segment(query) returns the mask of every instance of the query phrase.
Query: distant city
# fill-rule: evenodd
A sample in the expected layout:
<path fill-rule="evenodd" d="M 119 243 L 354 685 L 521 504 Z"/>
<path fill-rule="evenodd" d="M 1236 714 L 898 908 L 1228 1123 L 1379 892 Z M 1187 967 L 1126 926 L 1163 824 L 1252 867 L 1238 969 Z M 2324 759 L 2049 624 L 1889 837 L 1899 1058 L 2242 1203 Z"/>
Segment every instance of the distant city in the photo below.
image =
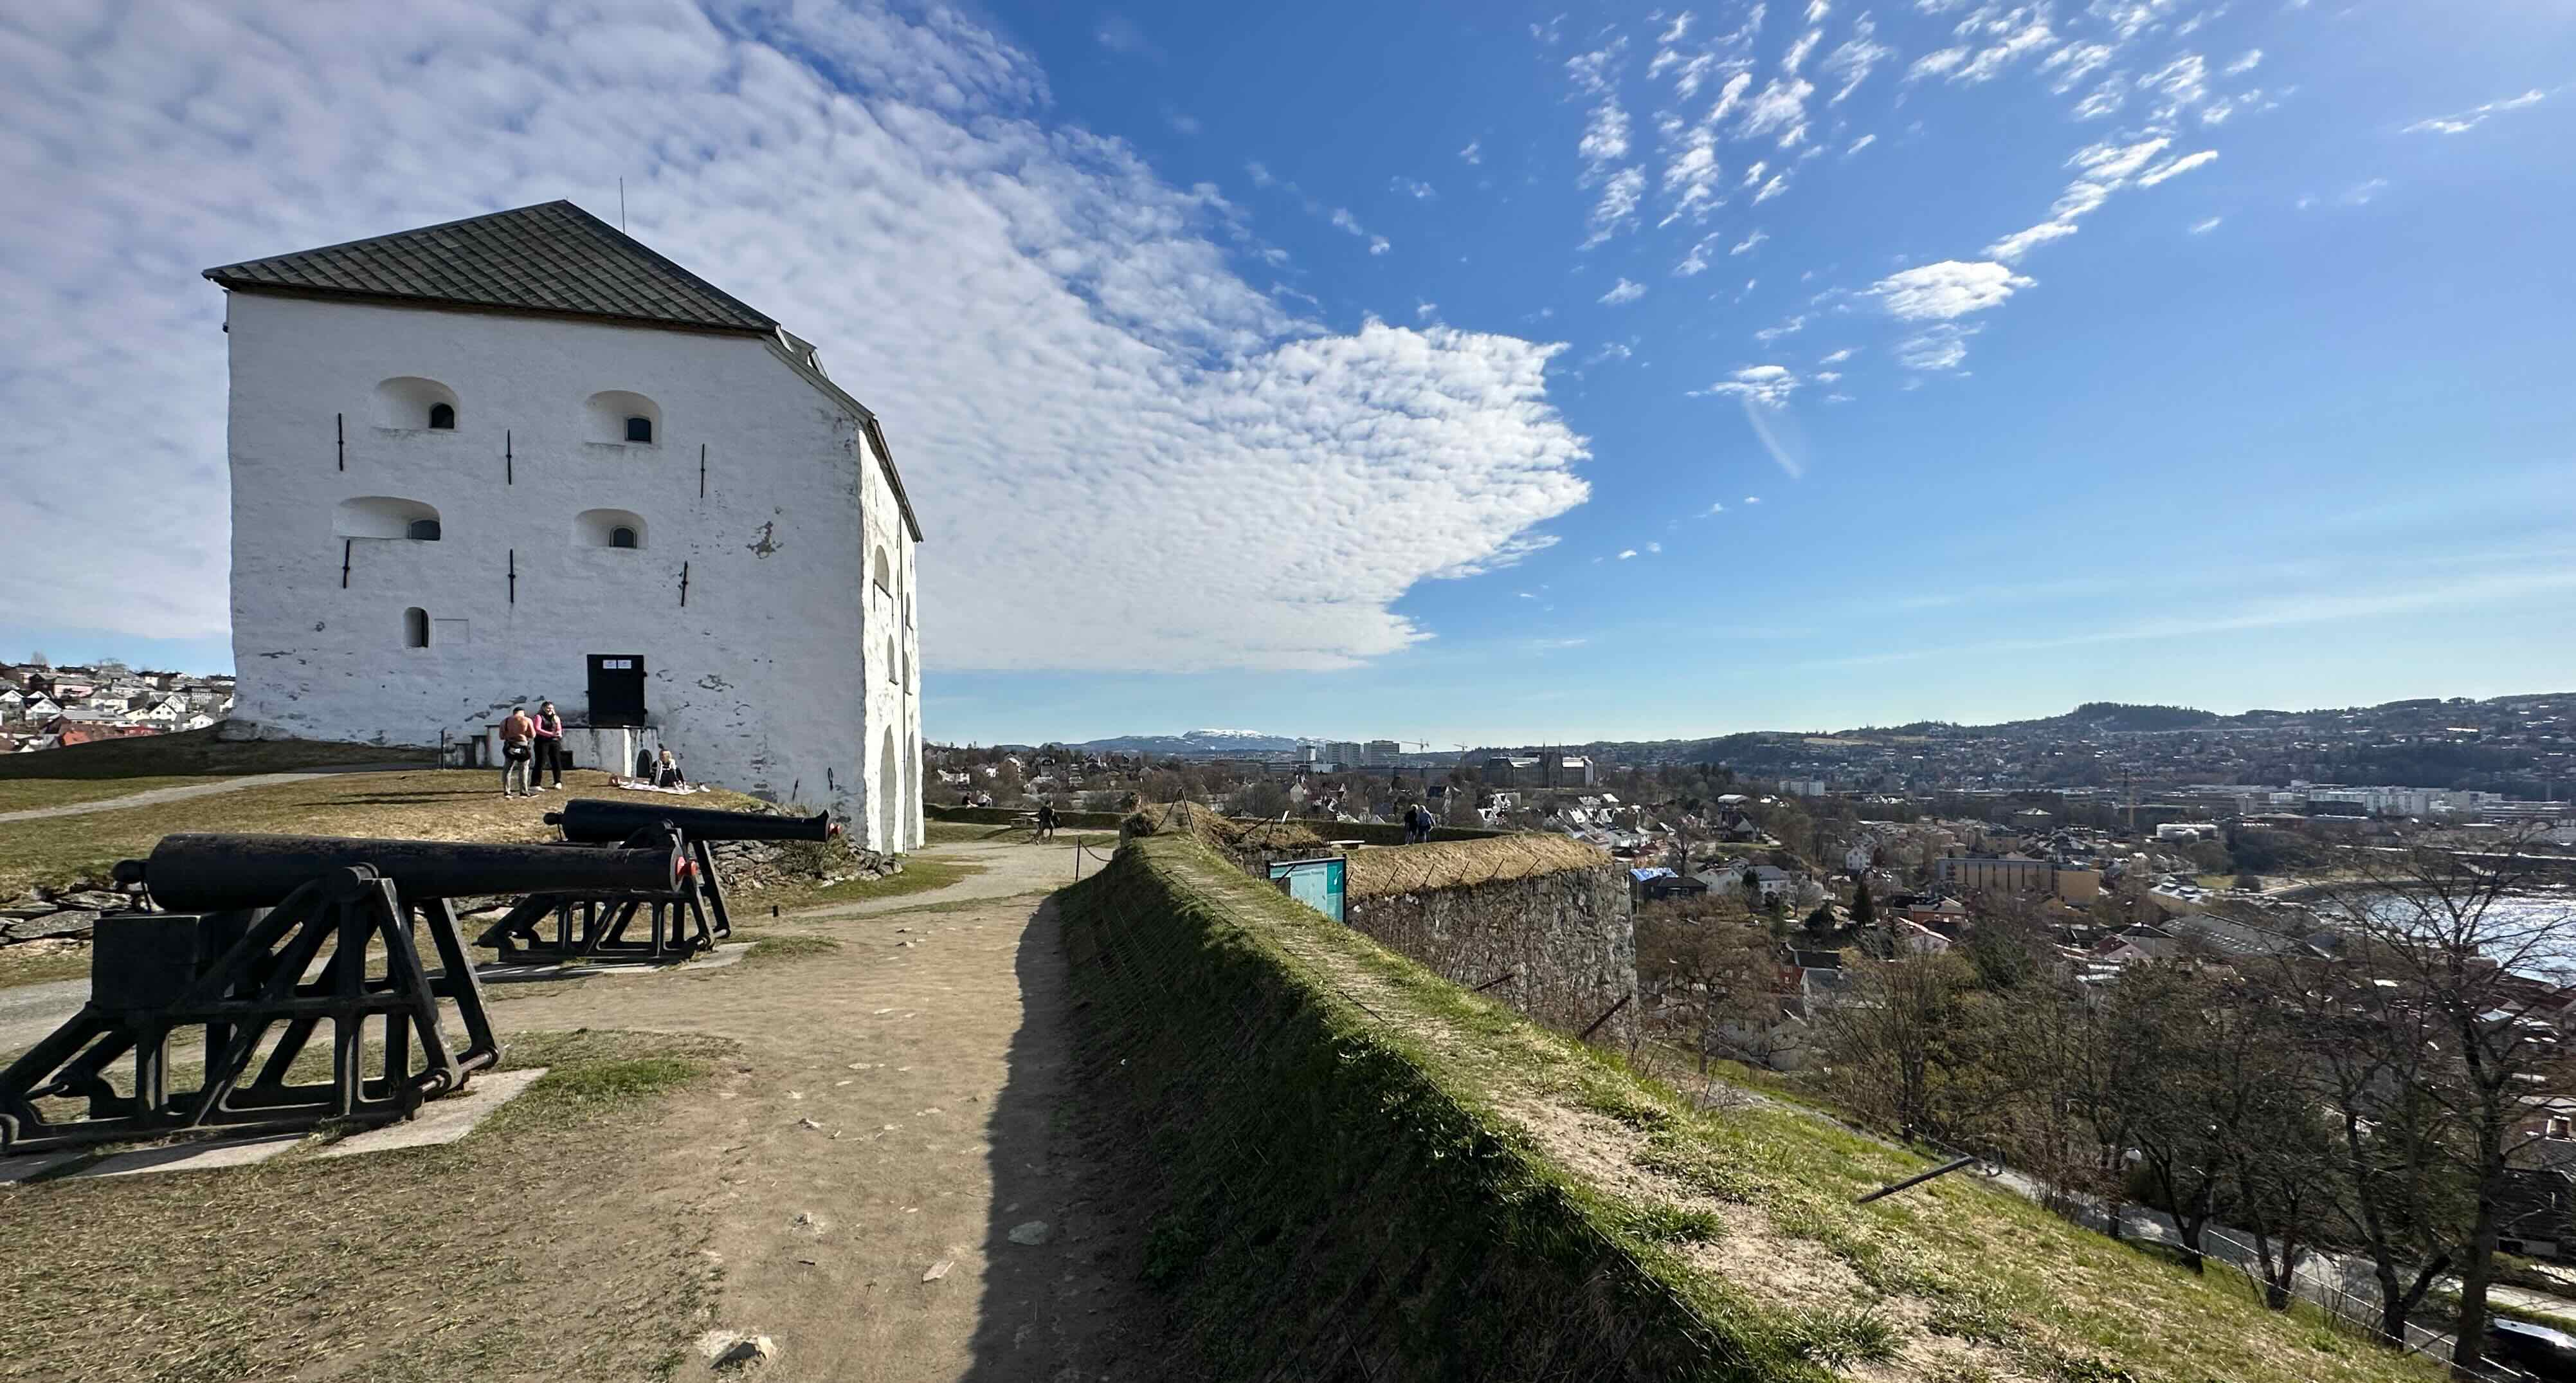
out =
<path fill-rule="evenodd" d="M 1831 732 L 1763 731 L 1693 739 L 1478 746 L 1397 739 L 1340 740 L 1237 730 L 1197 729 L 1173 735 L 1128 735 L 1064 745 L 1077 751 L 1261 764 L 1273 773 L 1473 767 L 1486 787 L 1581 786 L 1608 768 L 1716 764 L 1797 795 L 2050 792 L 2074 800 L 2132 801 L 2140 794 L 2199 801 L 2237 813 L 2282 810 L 2354 815 L 2555 817 L 2576 784 L 2576 693 L 2532 693 L 2478 700 L 2425 698 L 2361 707 L 2221 714 L 2181 707 L 2095 702 L 2055 717 L 1980 726 L 1925 722 Z"/>

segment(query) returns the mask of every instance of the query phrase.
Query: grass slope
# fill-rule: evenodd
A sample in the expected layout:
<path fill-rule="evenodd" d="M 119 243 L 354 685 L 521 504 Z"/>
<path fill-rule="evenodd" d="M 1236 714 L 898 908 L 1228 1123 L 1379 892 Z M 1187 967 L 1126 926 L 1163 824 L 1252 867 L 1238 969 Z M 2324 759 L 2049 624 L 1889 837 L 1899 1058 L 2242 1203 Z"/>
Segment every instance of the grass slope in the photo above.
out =
<path fill-rule="evenodd" d="M 1820 1380 L 1848 1373 L 1889 1381 L 2045 1380 L 2049 1383 L 2338 1383 L 2435 1378 L 2429 1366 L 2354 1342 L 2311 1316 L 2268 1313 L 2225 1274 L 2198 1278 L 1983 1186 L 1948 1179 L 1863 1208 L 1852 1198 L 1927 1163 L 1765 1102 L 1714 1112 L 1378 948 L 1251 881 L 1194 840 L 1140 840 L 1102 875 L 1061 894 L 1088 1063 L 1108 1096 L 1136 1107 L 1165 1176 L 1153 1213 L 1148 1273 L 1170 1291 L 1185 1336 L 1212 1377 Z"/>

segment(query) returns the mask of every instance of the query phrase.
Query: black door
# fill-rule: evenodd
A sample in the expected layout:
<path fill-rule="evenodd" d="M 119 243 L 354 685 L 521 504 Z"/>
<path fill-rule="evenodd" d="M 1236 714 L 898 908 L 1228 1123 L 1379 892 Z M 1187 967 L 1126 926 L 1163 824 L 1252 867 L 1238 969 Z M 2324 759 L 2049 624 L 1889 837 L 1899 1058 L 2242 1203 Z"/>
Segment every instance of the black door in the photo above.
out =
<path fill-rule="evenodd" d="M 588 655 L 588 724 L 595 726 L 637 726 L 645 723 L 645 666 L 641 655 Z"/>

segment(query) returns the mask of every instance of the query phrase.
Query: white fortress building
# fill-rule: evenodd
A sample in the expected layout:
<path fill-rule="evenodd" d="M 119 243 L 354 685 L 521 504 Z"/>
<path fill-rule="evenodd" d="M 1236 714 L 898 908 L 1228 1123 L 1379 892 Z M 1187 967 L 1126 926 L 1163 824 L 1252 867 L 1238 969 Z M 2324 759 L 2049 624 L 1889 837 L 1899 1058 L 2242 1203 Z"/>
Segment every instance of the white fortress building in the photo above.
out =
<path fill-rule="evenodd" d="M 653 742 L 673 748 L 691 779 L 833 810 L 867 848 L 899 852 L 922 842 L 915 558 L 921 534 L 875 415 L 827 377 L 811 346 L 769 318 L 571 204 L 561 201 L 207 270 L 228 293 L 235 733 L 460 749 L 484 738 L 511 706 L 551 698 L 577 732 L 568 738 L 581 767 L 632 768 L 606 761 Z"/>

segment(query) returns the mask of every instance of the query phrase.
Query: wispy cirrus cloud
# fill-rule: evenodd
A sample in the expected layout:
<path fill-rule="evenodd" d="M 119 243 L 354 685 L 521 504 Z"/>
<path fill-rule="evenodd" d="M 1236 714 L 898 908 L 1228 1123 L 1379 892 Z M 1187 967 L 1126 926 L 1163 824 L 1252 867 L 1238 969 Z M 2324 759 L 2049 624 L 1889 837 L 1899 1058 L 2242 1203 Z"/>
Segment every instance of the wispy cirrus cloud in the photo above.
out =
<path fill-rule="evenodd" d="M 1986 247 L 1988 257 L 2015 264 L 2036 246 L 2076 234 L 2079 220 L 2104 204 L 2116 192 L 2127 187 L 2151 187 L 2217 160 L 2216 150 L 2201 150 L 2156 162 L 2174 142 L 2171 133 L 2157 131 L 2125 143 L 2115 140 L 2098 142 L 2074 154 L 2066 164 L 2078 174 L 2051 207 L 2049 219 L 1999 239 Z"/>
<path fill-rule="evenodd" d="M 2546 100 L 2546 93 L 2538 89 L 2533 89 L 2516 96 L 2488 102 L 2461 112 L 2419 120 L 2405 127 L 2403 132 L 2416 133 L 2460 134 L 2476 128 L 2495 115 L 2532 106 Z"/>

